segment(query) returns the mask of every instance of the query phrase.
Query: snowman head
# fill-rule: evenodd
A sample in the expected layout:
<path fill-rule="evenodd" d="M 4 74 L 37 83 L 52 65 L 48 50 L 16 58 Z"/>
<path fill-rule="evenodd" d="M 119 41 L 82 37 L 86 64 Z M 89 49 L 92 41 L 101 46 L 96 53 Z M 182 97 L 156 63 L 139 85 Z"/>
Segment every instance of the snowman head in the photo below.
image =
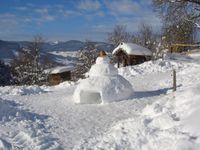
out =
<path fill-rule="evenodd" d="M 107 56 L 106 52 L 102 50 L 101 52 L 100 50 L 99 57 L 106 57 Z"/>

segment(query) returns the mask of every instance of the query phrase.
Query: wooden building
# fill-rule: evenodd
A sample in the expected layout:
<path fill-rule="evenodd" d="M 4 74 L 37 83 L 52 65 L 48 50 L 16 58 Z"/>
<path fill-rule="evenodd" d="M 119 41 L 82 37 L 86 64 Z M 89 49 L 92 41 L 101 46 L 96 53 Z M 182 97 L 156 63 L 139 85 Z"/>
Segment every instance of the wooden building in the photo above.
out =
<path fill-rule="evenodd" d="M 143 47 L 136 44 L 130 43 L 120 43 L 120 45 L 114 49 L 112 53 L 116 60 L 118 64 L 118 67 L 122 66 L 124 67 L 130 65 L 134 65 L 142 63 L 151 59 L 152 53 L 149 49 Z"/>
<path fill-rule="evenodd" d="M 186 53 L 194 51 L 193 52 L 200 50 L 200 43 L 196 43 L 194 44 L 173 44 L 169 47 L 169 51 L 172 53 Z"/>
<path fill-rule="evenodd" d="M 69 66 L 71 67 L 67 66 L 60 66 L 62 67 L 57 67 L 49 69 L 48 68 L 45 72 L 49 75 L 48 76 L 47 80 L 48 84 L 52 85 L 56 85 L 62 82 L 71 80 L 71 72 L 73 68 L 74 67 Z"/>

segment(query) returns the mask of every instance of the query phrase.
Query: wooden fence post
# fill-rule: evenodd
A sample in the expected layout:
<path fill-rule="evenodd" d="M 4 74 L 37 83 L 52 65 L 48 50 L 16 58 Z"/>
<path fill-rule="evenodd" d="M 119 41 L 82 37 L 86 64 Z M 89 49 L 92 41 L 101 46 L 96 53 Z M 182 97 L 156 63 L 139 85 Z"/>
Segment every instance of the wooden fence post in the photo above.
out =
<path fill-rule="evenodd" d="M 176 71 L 177 70 L 173 69 L 173 91 L 176 91 Z"/>

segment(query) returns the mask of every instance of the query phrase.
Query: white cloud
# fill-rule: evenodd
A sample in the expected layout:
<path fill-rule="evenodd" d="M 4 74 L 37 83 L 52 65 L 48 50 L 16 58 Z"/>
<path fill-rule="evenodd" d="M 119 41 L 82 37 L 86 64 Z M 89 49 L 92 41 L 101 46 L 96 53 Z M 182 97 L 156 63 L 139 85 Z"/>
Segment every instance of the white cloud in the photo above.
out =
<path fill-rule="evenodd" d="M 126 26 L 128 31 L 133 32 L 137 32 L 138 30 L 138 28 L 141 23 L 145 23 L 152 26 L 154 28 L 152 29 L 158 30 L 161 26 L 161 21 L 152 10 L 151 3 L 151 1 L 149 0 L 142 0 L 138 1 L 134 0 L 119 0 L 107 1 L 105 0 L 104 2 L 110 14 L 114 16 L 116 20 L 115 24 L 125 25 Z"/>
<path fill-rule="evenodd" d="M 97 33 L 106 33 L 111 32 L 113 28 L 113 24 L 109 24 L 111 23 L 107 24 L 99 24 L 92 26 L 92 30 Z"/>
<path fill-rule="evenodd" d="M 111 14 L 115 16 L 124 15 L 132 15 L 140 9 L 140 7 L 138 3 L 134 1 L 128 0 L 115 0 L 111 1 L 105 1 L 105 4 L 106 6 L 109 10 Z"/>
<path fill-rule="evenodd" d="M 54 21 L 55 20 L 55 16 L 49 15 L 45 15 L 44 14 L 43 19 L 45 19 L 45 21 Z"/>
<path fill-rule="evenodd" d="M 28 10 L 28 7 L 22 6 L 18 6 L 20 7 L 16 7 L 16 10 L 24 11 Z"/>
<path fill-rule="evenodd" d="M 16 25 L 17 27 L 17 23 L 18 24 L 16 15 L 9 13 L 3 13 L 5 14 L 0 14 L 0 29 L 4 30 L 7 29 L 15 28 Z"/>
<path fill-rule="evenodd" d="M 94 11 L 100 9 L 101 5 L 99 1 L 97 0 L 81 0 L 77 7 L 78 9 L 88 11 Z"/>
<path fill-rule="evenodd" d="M 41 14 L 48 13 L 50 11 L 46 8 L 36 8 L 38 9 L 34 9 L 34 11 Z"/>
<path fill-rule="evenodd" d="M 145 15 L 142 17 L 122 17 L 118 18 L 116 24 L 124 25 L 126 26 L 128 31 L 131 32 L 137 32 L 139 27 L 141 24 L 142 23 L 148 24 L 148 25 L 152 26 L 152 27 L 155 31 L 159 31 L 159 30 L 161 26 L 161 20 L 157 17 L 155 15 L 151 15 L 151 12 L 149 15 Z"/>
<path fill-rule="evenodd" d="M 61 13 L 66 17 L 79 16 L 83 15 L 79 12 L 77 11 L 68 10 L 64 11 L 65 10 L 60 10 Z"/>

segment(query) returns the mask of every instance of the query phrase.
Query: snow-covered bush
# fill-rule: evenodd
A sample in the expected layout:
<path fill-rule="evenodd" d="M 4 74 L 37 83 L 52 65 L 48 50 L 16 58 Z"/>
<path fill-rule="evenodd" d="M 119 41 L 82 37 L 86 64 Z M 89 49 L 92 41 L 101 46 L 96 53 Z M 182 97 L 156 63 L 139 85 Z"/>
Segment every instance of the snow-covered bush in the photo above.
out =
<path fill-rule="evenodd" d="M 40 51 L 42 47 L 43 41 L 41 36 L 36 36 L 29 46 L 28 48 L 21 48 L 17 57 L 16 57 L 12 63 L 13 73 L 14 71 L 14 76 L 17 82 L 17 84 L 21 85 L 25 85 L 39 84 L 44 80 L 46 76 L 44 72 L 44 65 L 45 64 L 41 63 L 40 56 Z"/>

